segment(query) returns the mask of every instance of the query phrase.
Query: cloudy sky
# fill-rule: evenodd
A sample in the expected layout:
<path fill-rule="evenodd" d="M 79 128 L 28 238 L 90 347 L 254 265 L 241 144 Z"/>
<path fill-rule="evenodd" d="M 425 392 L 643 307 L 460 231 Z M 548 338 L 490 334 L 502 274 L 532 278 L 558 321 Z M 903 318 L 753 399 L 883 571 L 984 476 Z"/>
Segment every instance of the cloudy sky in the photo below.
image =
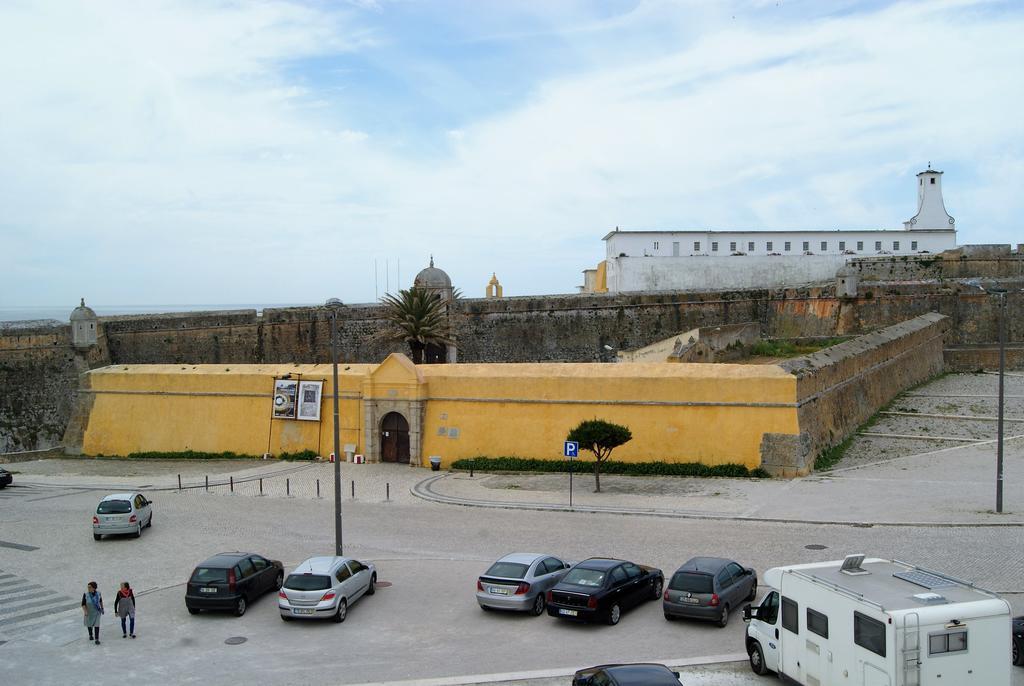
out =
<path fill-rule="evenodd" d="M 929 163 L 944 171 L 945 204 L 958 223 L 960 243 L 1023 242 L 1024 192 L 1024 5 L 1015 1 L 845 2 L 838 0 L 373 0 L 289 2 L 7 0 L 0 5 L 0 306 L 75 304 L 83 294 L 93 304 L 316 303 L 334 295 L 346 302 L 369 302 L 400 280 L 405 287 L 432 254 L 467 296 L 480 296 L 493 270 L 509 295 L 572 292 L 603 255 L 602 235 L 613 228 L 893 228 L 916 212 L 914 174 Z"/>

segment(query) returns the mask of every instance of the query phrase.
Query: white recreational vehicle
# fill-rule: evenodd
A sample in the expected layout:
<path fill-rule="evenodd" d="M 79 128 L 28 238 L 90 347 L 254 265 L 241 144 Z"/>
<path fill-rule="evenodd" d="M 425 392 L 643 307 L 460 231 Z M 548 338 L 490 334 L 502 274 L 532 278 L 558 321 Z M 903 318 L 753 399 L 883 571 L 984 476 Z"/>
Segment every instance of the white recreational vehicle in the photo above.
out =
<path fill-rule="evenodd" d="M 745 607 L 747 651 L 752 669 L 760 675 L 776 671 L 783 680 L 806 686 L 1009 686 L 1011 682 L 1010 647 L 1011 607 L 995 594 L 958 579 L 894 560 L 864 559 L 863 555 L 850 555 L 845 560 L 771 568 L 762 577 L 770 591 L 756 608 Z"/>

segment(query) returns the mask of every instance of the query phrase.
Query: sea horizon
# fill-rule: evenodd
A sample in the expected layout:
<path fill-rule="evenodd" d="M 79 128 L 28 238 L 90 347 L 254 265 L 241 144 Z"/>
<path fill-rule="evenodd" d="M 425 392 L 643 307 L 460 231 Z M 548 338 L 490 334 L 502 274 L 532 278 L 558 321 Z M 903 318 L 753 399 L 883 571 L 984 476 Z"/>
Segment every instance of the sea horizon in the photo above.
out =
<path fill-rule="evenodd" d="M 267 308 L 294 307 L 308 307 L 318 305 L 313 303 L 224 304 L 166 304 L 144 305 L 97 305 L 87 303 L 100 317 L 124 315 L 140 315 L 200 311 L 221 311 L 255 309 L 259 312 Z M 54 320 L 66 324 L 75 306 L 0 306 L 0 322 L 10 322 L 48 320 Z"/>

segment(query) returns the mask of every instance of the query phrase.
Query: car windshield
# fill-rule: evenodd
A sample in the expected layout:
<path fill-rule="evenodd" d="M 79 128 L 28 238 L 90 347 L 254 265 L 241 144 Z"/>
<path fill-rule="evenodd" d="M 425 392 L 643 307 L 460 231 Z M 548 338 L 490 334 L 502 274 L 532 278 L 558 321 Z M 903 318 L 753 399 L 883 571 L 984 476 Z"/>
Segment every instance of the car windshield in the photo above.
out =
<path fill-rule="evenodd" d="M 97 509 L 97 514 L 118 514 L 131 512 L 131 505 L 129 501 L 121 500 L 105 500 L 100 503 Z"/>
<path fill-rule="evenodd" d="M 602 586 L 606 575 L 605 571 L 582 568 L 577 567 L 570 570 L 563 579 L 564 583 L 572 584 L 581 586 L 598 587 Z"/>
<path fill-rule="evenodd" d="M 693 593 L 713 593 L 712 577 L 708 574 L 685 572 L 677 572 L 672 578 L 669 586 L 670 590 L 685 591 Z"/>
<path fill-rule="evenodd" d="M 325 590 L 330 588 L 330 577 L 322 575 L 304 574 L 290 574 L 284 584 L 284 588 L 301 591 L 310 591 Z"/>
<path fill-rule="evenodd" d="M 484 575 L 490 576 L 519 579 L 523 579 L 528 569 L 528 565 L 517 563 L 499 561 L 493 564 Z"/>
<path fill-rule="evenodd" d="M 228 579 L 228 570 L 223 568 L 215 568 L 199 567 L 194 570 L 191 581 L 195 583 L 226 583 Z"/>

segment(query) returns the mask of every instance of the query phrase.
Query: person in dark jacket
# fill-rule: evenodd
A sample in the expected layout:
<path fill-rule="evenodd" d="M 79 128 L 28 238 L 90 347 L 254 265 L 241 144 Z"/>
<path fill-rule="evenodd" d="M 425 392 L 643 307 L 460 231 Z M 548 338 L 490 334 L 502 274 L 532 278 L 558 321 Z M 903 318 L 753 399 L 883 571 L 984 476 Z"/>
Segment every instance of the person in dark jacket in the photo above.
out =
<path fill-rule="evenodd" d="M 90 581 L 87 586 L 87 592 L 83 594 L 81 605 L 83 611 L 84 623 L 88 630 L 89 634 L 89 639 L 94 641 L 96 645 L 100 645 L 100 618 L 104 612 L 103 601 L 95 581 Z"/>
<path fill-rule="evenodd" d="M 116 597 L 114 609 L 120 620 L 124 639 L 130 634 L 131 638 L 136 638 L 135 631 L 135 614 L 136 610 L 134 593 L 128 582 L 122 582 L 121 587 Z M 126 620 L 130 620 L 130 630 L 126 625 Z"/>

